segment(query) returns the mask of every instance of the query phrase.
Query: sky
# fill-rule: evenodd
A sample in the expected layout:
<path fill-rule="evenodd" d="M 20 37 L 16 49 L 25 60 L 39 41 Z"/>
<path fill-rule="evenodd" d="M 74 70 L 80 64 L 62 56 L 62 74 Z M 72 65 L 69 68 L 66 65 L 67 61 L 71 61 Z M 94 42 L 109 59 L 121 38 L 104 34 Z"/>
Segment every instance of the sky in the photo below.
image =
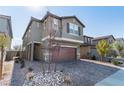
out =
<path fill-rule="evenodd" d="M 35 17 L 39 19 L 43 19 L 42 18 L 48 10 L 53 13 L 59 16 L 69 16 L 73 15 L 77 16 L 82 23 L 86 26 L 84 30 L 84 35 L 93 36 L 91 37 L 96 37 L 106 35 L 110 35 L 112 34 L 115 38 L 124 37 L 124 7 L 118 6 L 113 7 L 105 6 L 107 7 L 95 6 L 70 6 L 66 7 L 62 6 L 61 7 L 57 6 L 56 7 L 50 6 L 45 7 L 41 6 L 0 6 L 0 14 L 11 16 L 12 20 L 12 24 L 13 38 L 12 46 L 18 45 L 22 43 L 22 37 L 29 22 L 31 16 Z"/>

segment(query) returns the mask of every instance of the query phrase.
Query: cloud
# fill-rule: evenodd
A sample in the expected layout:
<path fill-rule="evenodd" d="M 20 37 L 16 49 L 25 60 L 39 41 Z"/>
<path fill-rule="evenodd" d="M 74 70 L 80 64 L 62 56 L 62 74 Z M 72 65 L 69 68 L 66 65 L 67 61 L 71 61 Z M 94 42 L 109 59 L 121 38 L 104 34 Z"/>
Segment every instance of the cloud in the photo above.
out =
<path fill-rule="evenodd" d="M 45 6 L 27 6 L 28 9 L 33 12 L 40 12 L 44 10 L 45 8 Z"/>

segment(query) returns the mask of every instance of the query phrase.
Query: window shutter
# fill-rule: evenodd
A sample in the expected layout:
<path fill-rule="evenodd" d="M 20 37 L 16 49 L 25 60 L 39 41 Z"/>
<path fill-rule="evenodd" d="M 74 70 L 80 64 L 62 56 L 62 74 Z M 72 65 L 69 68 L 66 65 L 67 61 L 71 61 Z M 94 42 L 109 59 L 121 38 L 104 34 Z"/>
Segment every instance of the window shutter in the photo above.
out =
<path fill-rule="evenodd" d="M 81 35 L 80 27 L 78 27 L 79 35 Z"/>
<path fill-rule="evenodd" d="M 69 23 L 67 23 L 67 33 L 69 33 Z"/>

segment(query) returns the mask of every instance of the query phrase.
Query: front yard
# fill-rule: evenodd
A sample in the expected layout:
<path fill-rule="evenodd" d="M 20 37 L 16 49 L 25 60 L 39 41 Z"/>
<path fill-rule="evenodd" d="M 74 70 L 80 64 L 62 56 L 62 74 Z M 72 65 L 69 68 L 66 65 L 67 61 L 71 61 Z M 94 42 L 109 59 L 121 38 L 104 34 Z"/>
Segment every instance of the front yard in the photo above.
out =
<path fill-rule="evenodd" d="M 94 85 L 105 78 L 111 75 L 119 70 L 119 68 L 109 65 L 97 64 L 93 62 L 79 61 L 76 61 L 72 62 L 62 62 L 57 64 L 57 70 L 64 70 L 62 71 L 71 73 L 71 78 L 74 86 L 92 86 Z M 30 67 L 34 69 L 34 72 L 40 72 L 42 71 L 41 67 L 42 67 L 40 62 L 30 62 L 26 61 L 25 63 L 25 67 L 26 68 L 20 69 L 20 65 L 19 63 L 15 63 L 14 67 L 13 72 L 11 83 L 10 85 L 13 86 L 22 86 L 26 77 L 25 78 L 27 71 L 27 69 Z"/>

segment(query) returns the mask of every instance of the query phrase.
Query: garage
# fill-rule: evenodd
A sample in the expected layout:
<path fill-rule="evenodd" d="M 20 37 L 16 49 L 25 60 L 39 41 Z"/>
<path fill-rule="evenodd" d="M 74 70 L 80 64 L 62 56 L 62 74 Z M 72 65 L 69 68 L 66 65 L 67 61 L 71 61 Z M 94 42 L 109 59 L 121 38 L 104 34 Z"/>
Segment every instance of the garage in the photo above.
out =
<path fill-rule="evenodd" d="M 59 48 L 59 53 L 56 48 L 56 51 L 54 51 L 53 56 L 53 60 L 56 61 L 69 61 L 76 60 L 76 48 L 60 47 L 62 48 Z"/>

